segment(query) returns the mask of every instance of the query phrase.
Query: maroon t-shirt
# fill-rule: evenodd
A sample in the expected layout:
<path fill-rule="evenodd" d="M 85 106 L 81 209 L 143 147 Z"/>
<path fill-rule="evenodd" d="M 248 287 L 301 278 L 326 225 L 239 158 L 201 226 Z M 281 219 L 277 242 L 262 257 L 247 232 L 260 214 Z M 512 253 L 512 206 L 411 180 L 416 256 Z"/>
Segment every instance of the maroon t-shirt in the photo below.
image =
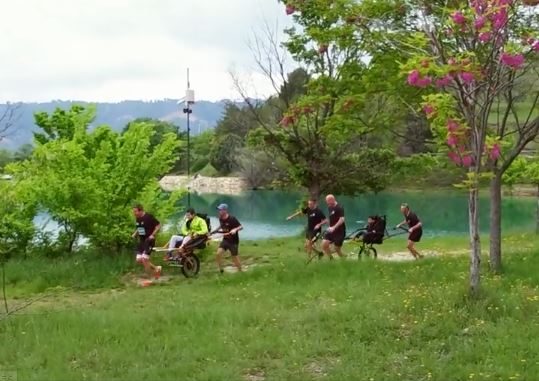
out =
<path fill-rule="evenodd" d="M 155 229 L 160 223 L 154 216 L 146 212 L 142 217 L 136 218 L 136 229 L 139 236 L 141 240 L 145 240 L 148 237 L 153 233 Z"/>
<path fill-rule="evenodd" d="M 237 218 L 231 215 L 227 215 L 229 216 L 225 219 L 219 219 L 220 225 L 220 230 L 225 233 L 229 232 L 238 227 L 242 225 L 237 219 Z M 223 237 L 223 241 L 227 241 L 238 246 L 239 242 L 239 231 L 235 234 L 231 235 L 227 235 Z"/>
<path fill-rule="evenodd" d="M 420 223 L 420 221 L 417 215 L 414 213 L 410 211 L 408 214 L 408 215 L 405 216 L 406 222 L 409 228 L 411 228 L 415 226 Z M 421 229 L 420 227 L 419 229 Z"/>
<path fill-rule="evenodd" d="M 338 222 L 341 217 L 344 217 L 344 210 L 339 204 L 334 207 L 330 207 L 328 208 L 329 214 L 329 223 L 330 227 L 332 227 Z M 340 234 L 345 235 L 346 229 L 345 222 L 338 227 L 334 231 L 335 234 Z"/>

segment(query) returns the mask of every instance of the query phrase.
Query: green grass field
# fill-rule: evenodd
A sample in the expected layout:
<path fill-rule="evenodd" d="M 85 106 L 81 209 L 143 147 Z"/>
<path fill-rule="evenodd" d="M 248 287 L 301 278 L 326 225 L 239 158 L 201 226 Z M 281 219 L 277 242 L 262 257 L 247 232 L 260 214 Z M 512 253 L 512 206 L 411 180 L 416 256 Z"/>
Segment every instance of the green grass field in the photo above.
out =
<path fill-rule="evenodd" d="M 468 260 L 462 253 L 468 245 L 464 238 L 427 239 L 420 246 L 426 253 L 439 254 L 420 261 L 316 261 L 306 266 L 299 239 L 275 240 L 245 243 L 241 251 L 250 268 L 246 273 L 218 275 L 209 257 L 198 279 L 188 280 L 176 274 L 169 283 L 143 288 L 135 286 L 131 258 L 73 258 L 54 261 L 36 259 L 9 263 L 6 267 L 10 308 L 35 300 L 33 304 L 0 322 L 0 380 L 5 371 L 17 372 L 18 380 L 246 380 L 253 381 L 278 380 L 533 380 L 539 373 L 539 243 L 536 235 L 506 237 L 505 242 L 505 273 L 501 276 L 487 275 L 487 258 L 483 260 L 482 295 L 477 299 L 469 299 L 466 292 Z M 403 251 L 404 241 L 395 237 L 380 247 L 382 256 Z"/>

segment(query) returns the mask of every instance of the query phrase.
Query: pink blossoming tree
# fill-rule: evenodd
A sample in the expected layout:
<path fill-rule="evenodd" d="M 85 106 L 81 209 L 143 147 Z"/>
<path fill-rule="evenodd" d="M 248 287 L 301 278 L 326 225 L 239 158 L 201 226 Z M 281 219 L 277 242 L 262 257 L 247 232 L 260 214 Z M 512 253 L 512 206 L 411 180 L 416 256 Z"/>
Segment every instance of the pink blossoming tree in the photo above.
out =
<path fill-rule="evenodd" d="M 446 149 L 450 160 L 468 171 L 467 179 L 461 186 L 469 190 L 468 204 L 471 248 L 470 285 L 472 293 L 478 290 L 480 278 L 479 269 L 481 248 L 479 235 L 478 202 L 479 183 L 483 177 L 491 180 L 491 237 L 490 263 L 493 270 L 501 270 L 501 180 L 504 172 L 527 145 L 539 135 L 539 114 L 537 110 L 539 95 L 538 46 L 539 36 L 539 16 L 537 2 L 512 0 L 445 1 L 446 7 L 437 1 L 423 2 L 423 6 L 413 9 L 422 31 L 414 35 L 412 44 L 408 44 L 413 56 L 403 66 L 408 85 L 424 90 L 423 111 Z"/>

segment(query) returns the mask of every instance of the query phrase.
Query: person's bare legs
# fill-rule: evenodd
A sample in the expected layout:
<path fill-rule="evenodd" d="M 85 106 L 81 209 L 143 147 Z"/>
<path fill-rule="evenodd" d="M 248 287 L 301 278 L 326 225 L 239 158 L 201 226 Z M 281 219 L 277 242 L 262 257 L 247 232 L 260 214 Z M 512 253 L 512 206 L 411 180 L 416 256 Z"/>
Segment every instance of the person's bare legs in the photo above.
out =
<path fill-rule="evenodd" d="M 343 247 L 336 245 L 335 246 L 335 251 L 340 258 L 343 258 L 343 255 L 341 249 Z"/>
<path fill-rule="evenodd" d="M 149 260 L 150 259 L 142 258 L 140 260 L 136 260 L 143 265 L 145 272 L 147 275 L 151 275 L 152 271 L 155 269 L 155 265 L 154 267 Z"/>
<path fill-rule="evenodd" d="M 310 239 L 306 239 L 305 241 L 304 248 L 306 252 L 307 253 L 309 258 L 310 258 L 313 248 L 313 243 Z"/>
<path fill-rule="evenodd" d="M 330 244 L 331 246 L 331 242 L 328 240 L 324 239 L 322 243 L 322 249 L 325 255 L 326 254 L 331 260 L 332 258 Z"/>
<path fill-rule="evenodd" d="M 241 263 L 239 257 L 239 255 L 235 255 L 231 257 L 234 264 L 240 273 L 242 270 Z"/>
<path fill-rule="evenodd" d="M 222 264 L 223 261 L 224 249 L 223 249 L 219 247 L 217 251 L 216 257 L 216 261 L 218 268 L 218 269 L 222 274 L 223 270 L 224 272 Z"/>
<path fill-rule="evenodd" d="M 414 257 L 415 259 L 419 259 L 423 257 L 415 248 L 415 244 L 413 241 L 409 240 L 408 239 L 408 243 L 407 247 L 408 249 Z"/>

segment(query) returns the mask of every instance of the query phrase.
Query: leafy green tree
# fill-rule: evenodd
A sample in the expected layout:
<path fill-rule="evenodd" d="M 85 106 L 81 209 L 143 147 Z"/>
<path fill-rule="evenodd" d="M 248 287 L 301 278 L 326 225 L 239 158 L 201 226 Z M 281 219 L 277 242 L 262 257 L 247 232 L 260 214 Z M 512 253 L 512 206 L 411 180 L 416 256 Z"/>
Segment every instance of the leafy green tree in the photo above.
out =
<path fill-rule="evenodd" d="M 13 155 L 13 153 L 9 150 L 4 149 L 0 149 L 0 170 L 3 170 L 5 166 L 14 160 Z"/>
<path fill-rule="evenodd" d="M 106 126 L 101 126 L 90 132 L 86 129 L 94 115 L 83 110 L 79 113 L 67 113 L 72 120 L 60 119 L 61 126 L 47 125 L 50 131 L 60 131 L 64 125 L 72 126 L 70 134 L 57 135 L 43 144 L 38 145 L 29 160 L 14 165 L 12 169 L 26 191 L 31 194 L 41 210 L 45 211 L 62 227 L 60 240 L 67 252 L 72 251 L 77 240 L 81 235 L 89 239 L 92 245 L 106 252 L 118 252 L 129 245 L 130 230 L 133 224 L 130 208 L 134 202 L 141 202 L 159 218 L 166 219 L 172 211 L 174 202 L 180 197 L 179 193 L 166 197 L 159 189 L 157 181 L 160 176 L 168 172 L 176 159 L 174 153 L 179 143 L 175 133 L 164 134 L 161 143 L 152 147 L 152 137 L 155 132 L 151 123 L 144 122 L 134 123 L 121 135 Z"/>
<path fill-rule="evenodd" d="M 526 179 L 534 185 L 536 186 L 537 205 L 536 208 L 536 233 L 539 234 L 539 160 L 536 160 L 528 164 L 524 174 Z"/>
<path fill-rule="evenodd" d="M 243 138 L 248 134 L 248 132 L 257 126 L 257 122 L 251 113 L 242 106 L 231 102 L 230 102 L 225 105 L 223 116 L 219 121 L 215 129 L 215 135 L 219 137 L 233 134 Z"/>
<path fill-rule="evenodd" d="M 170 134 L 177 134 L 180 140 L 180 144 L 174 152 L 176 159 L 174 164 L 172 170 L 177 171 L 181 171 L 186 169 L 186 159 L 187 155 L 186 144 L 186 133 L 180 132 L 177 126 L 170 122 L 157 119 L 147 118 L 137 118 L 126 125 L 121 133 L 125 133 L 132 127 L 143 123 L 149 126 L 153 131 L 150 144 L 151 150 L 163 142 L 166 136 Z"/>
<path fill-rule="evenodd" d="M 382 144 L 371 144 L 374 133 L 392 125 L 393 120 L 384 116 L 393 114 L 390 106 L 398 107 L 396 102 L 389 102 L 381 96 L 376 96 L 380 91 L 362 78 L 369 72 L 369 65 L 363 59 L 366 52 L 361 34 L 357 33 L 357 27 L 348 20 L 357 5 L 355 1 L 342 0 L 332 1 L 323 0 L 303 1 L 286 1 L 288 13 L 293 15 L 295 26 L 286 30 L 288 38 L 284 45 L 291 56 L 300 66 L 305 75 L 299 75 L 298 71 L 287 74 L 284 56 L 274 35 L 268 34 L 256 43 L 255 57 L 262 70 L 274 85 L 277 95 L 266 102 L 272 106 L 271 118 L 262 118 L 260 106 L 249 97 L 246 90 L 236 81 L 237 87 L 248 107 L 257 118 L 259 127 L 250 133 L 249 140 L 252 145 L 266 150 L 272 155 L 279 155 L 288 162 L 288 174 L 292 182 L 306 188 L 313 197 L 319 197 L 321 193 L 330 191 L 351 194 L 372 190 L 377 191 L 388 182 L 381 177 L 390 173 L 386 170 L 375 172 L 369 170 L 373 165 L 372 157 L 378 158 L 377 167 L 390 168 L 393 157 L 382 150 L 378 154 L 374 151 L 382 148 Z M 291 88 L 301 89 L 302 93 L 286 91 Z M 292 85 L 294 81 L 300 82 L 299 86 Z M 394 71 L 399 67 L 393 63 Z"/>
<path fill-rule="evenodd" d="M 8 150 L 4 149 L 0 149 L 0 171 L 4 170 L 5 167 L 10 163 L 17 161 L 21 161 L 27 159 L 31 154 L 33 147 L 31 144 L 24 144 L 15 151 Z"/>
<path fill-rule="evenodd" d="M 24 144 L 21 146 L 14 152 L 13 157 L 14 161 L 20 161 L 25 160 L 30 157 L 33 150 L 33 145 L 31 144 Z"/>
<path fill-rule="evenodd" d="M 0 262 L 16 254 L 24 253 L 35 232 L 33 220 L 36 212 L 35 204 L 24 189 L 16 182 L 12 181 L 2 181 L 0 184 Z"/>
<path fill-rule="evenodd" d="M 514 185 L 519 183 L 526 184 L 530 184 L 536 186 L 537 203 L 536 212 L 536 233 L 539 234 L 539 160 L 529 160 L 519 157 L 513 161 L 510 167 L 505 172 L 503 176 L 503 182 L 511 188 Z"/>
<path fill-rule="evenodd" d="M 126 125 L 123 130 L 122 133 L 126 132 L 132 127 L 143 123 L 150 126 L 154 132 L 153 133 L 150 143 L 152 148 L 156 146 L 162 142 L 167 134 L 178 134 L 178 127 L 172 123 L 167 121 L 163 121 L 158 119 L 146 118 L 137 118 Z"/>
<path fill-rule="evenodd" d="M 510 166 L 505 172 L 502 178 L 504 184 L 508 186 L 511 191 L 514 185 L 520 183 L 525 183 L 525 174 L 527 169 L 528 163 L 526 159 L 520 157 L 514 160 Z"/>
<path fill-rule="evenodd" d="M 238 163 L 239 173 L 247 182 L 252 189 L 256 189 L 270 185 L 281 178 L 282 176 L 283 169 L 278 160 L 273 156 L 269 155 L 266 151 L 257 149 L 250 147 L 244 147 L 239 152 Z"/>
<path fill-rule="evenodd" d="M 191 169 L 193 173 L 200 172 L 209 164 L 210 160 L 210 154 L 214 143 L 215 137 L 215 132 L 212 130 L 207 130 L 198 135 L 193 137 L 191 141 L 191 149 L 192 165 Z"/>
<path fill-rule="evenodd" d="M 37 143 L 44 144 L 52 140 L 65 139 L 73 139 L 76 130 L 83 122 L 85 130 L 95 120 L 95 107 L 90 107 L 86 108 L 78 105 L 73 105 L 69 110 L 65 110 L 58 108 L 51 114 L 44 112 L 37 112 L 34 116 L 36 125 L 40 128 L 40 132 L 34 133 L 34 138 Z"/>
<path fill-rule="evenodd" d="M 238 160 L 239 150 L 243 145 L 243 140 L 237 135 L 231 133 L 217 137 L 210 153 L 210 164 L 222 174 L 229 174 L 238 168 Z"/>

